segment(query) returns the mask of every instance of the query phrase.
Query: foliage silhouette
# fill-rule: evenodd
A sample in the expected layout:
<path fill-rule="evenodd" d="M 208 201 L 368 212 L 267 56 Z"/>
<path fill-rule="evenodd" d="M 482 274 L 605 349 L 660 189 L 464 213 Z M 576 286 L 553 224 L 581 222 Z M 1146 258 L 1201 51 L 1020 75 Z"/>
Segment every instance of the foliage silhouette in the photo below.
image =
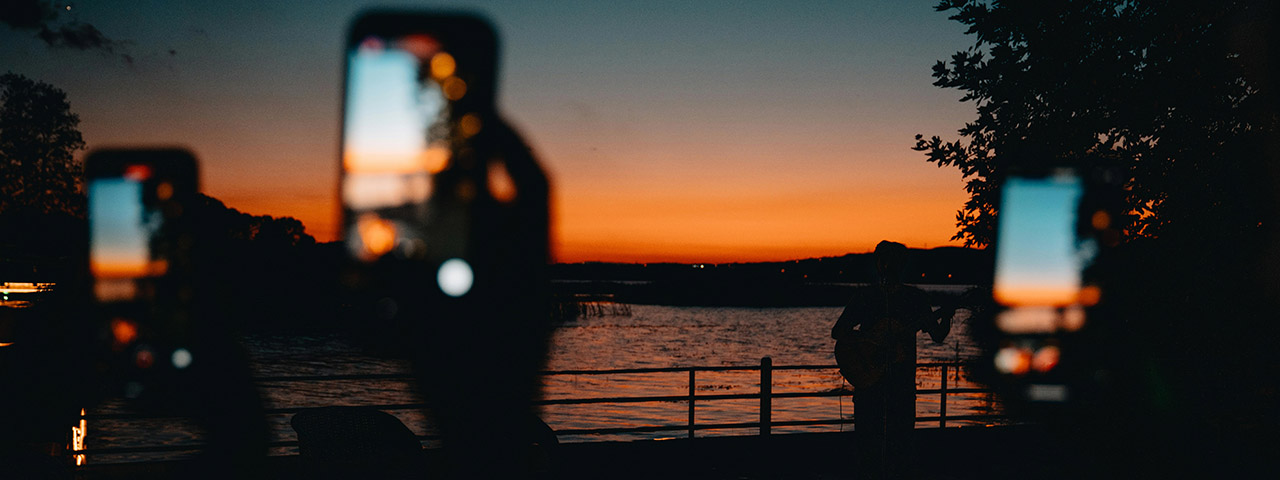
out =
<path fill-rule="evenodd" d="M 1248 440 L 1279 427 L 1280 367 L 1273 354 L 1280 327 L 1272 320 L 1277 282 L 1276 199 L 1271 190 L 1277 178 L 1276 62 L 1272 53 L 1280 42 L 1275 25 L 1279 10 L 1263 1 L 1204 2 L 1094 0 L 1039 2 L 994 2 L 946 0 L 937 5 L 977 37 L 974 46 L 934 65 L 935 86 L 959 89 L 977 108 L 977 117 L 959 130 L 960 141 L 917 135 L 915 148 L 940 167 L 956 167 L 964 176 L 970 198 L 957 214 L 957 239 L 982 247 L 993 244 L 1001 183 L 1014 172 L 1068 166 L 1085 173 L 1110 171 L 1122 180 L 1120 217 L 1111 219 L 1119 235 L 1101 251 L 1090 271 L 1105 293 L 1078 338 L 1081 363 L 1087 364 L 1099 390 L 1075 401 L 1079 408 L 1053 419 L 1089 446 L 1093 461 L 1114 476 L 1178 476 L 1197 469 L 1216 477 L 1227 462 L 1210 460 L 1252 451 Z"/>
<path fill-rule="evenodd" d="M 71 112 L 65 92 L 53 86 L 12 73 L 0 76 L 0 214 L 22 209 L 34 210 L 40 213 L 62 212 L 84 217 L 84 201 L 80 186 L 81 167 L 74 159 L 75 152 L 86 147 L 78 128 L 79 116 Z"/>
<path fill-rule="evenodd" d="M 1112 169 L 1127 178 L 1125 200 L 1129 214 L 1115 220 L 1125 239 L 1178 233 L 1199 235 L 1204 228 L 1241 233 L 1257 228 L 1263 186 L 1255 173 L 1266 164 L 1260 152 L 1265 136 L 1276 129 L 1269 92 L 1262 88 L 1253 65 L 1260 59 L 1249 39 L 1241 40 L 1241 26 L 1253 13 L 1244 2 L 1187 2 L 1103 0 L 1033 3 L 944 0 L 937 5 L 938 11 L 952 11 L 950 18 L 968 26 L 968 33 L 976 36 L 975 45 L 932 67 L 936 86 L 960 90 L 977 108 L 977 118 L 958 130 L 962 140 L 949 141 L 917 134 L 914 149 L 926 153 L 928 161 L 962 171 L 970 198 L 956 216 L 958 231 L 953 238 L 977 247 L 992 244 L 1001 183 L 1012 172 L 1062 166 L 1083 170 Z M 1205 207 L 1216 210 L 1213 216 L 1203 215 Z"/>

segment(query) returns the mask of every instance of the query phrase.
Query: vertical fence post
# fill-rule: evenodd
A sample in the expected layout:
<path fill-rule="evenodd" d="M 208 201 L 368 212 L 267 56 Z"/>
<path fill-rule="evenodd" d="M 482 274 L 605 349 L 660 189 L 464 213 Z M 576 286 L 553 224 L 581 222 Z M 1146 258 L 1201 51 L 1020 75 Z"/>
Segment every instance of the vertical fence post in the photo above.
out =
<path fill-rule="evenodd" d="M 948 370 L 949 365 L 945 364 L 941 366 L 940 401 L 939 426 L 941 428 L 946 428 L 947 412 L 947 384 Z"/>
<path fill-rule="evenodd" d="M 761 359 L 760 370 L 760 424 L 759 431 L 761 436 L 767 436 L 771 434 L 771 414 L 772 392 L 772 362 L 771 357 L 766 356 Z"/>
<path fill-rule="evenodd" d="M 695 432 L 695 386 L 695 368 L 691 367 L 689 370 L 688 401 L 688 438 L 694 438 Z"/>

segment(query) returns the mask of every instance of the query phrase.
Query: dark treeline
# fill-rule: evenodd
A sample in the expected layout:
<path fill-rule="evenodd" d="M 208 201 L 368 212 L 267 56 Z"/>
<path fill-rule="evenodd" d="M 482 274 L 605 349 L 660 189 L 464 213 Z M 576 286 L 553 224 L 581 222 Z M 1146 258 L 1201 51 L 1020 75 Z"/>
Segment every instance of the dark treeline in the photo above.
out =
<path fill-rule="evenodd" d="M 874 282 L 875 264 L 870 252 L 840 256 L 773 262 L 714 264 L 683 264 L 671 263 L 633 264 L 593 262 L 555 265 L 551 267 L 557 295 L 565 296 L 577 294 L 610 295 L 617 302 L 648 304 L 724 306 L 842 306 L 847 303 L 853 285 Z M 955 247 L 940 247 L 932 249 L 910 249 L 905 274 L 911 284 L 990 285 L 993 264 L 990 251 Z"/>
<path fill-rule="evenodd" d="M 215 304 L 227 327 L 244 330 L 324 327 L 334 324 L 341 301 L 337 287 L 337 272 L 344 253 L 339 243 L 318 243 L 295 218 L 248 214 L 227 206 L 217 199 L 200 194 L 188 213 L 196 238 L 195 253 L 201 256 L 200 269 L 196 274 L 203 277 Z M 12 209 L 0 214 L 0 273 L 4 281 L 31 282 L 50 282 L 62 285 L 73 284 L 87 276 L 88 232 L 86 219 L 66 212 L 42 212 L 26 209 Z"/>
<path fill-rule="evenodd" d="M 226 206 L 216 198 L 200 195 L 192 213 L 199 250 L 205 254 L 207 271 L 197 273 L 213 278 L 212 287 L 229 326 L 247 330 L 270 329 L 303 329 L 325 327 L 336 321 L 340 298 L 336 279 L 343 252 L 340 243 L 318 243 L 306 232 L 303 224 L 294 218 L 247 214 Z"/>

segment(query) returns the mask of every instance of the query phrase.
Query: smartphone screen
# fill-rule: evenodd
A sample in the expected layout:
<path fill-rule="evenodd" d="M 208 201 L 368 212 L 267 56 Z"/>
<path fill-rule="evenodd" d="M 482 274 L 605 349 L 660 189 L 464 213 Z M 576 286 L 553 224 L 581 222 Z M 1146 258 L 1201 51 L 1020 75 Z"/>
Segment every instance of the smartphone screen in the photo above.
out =
<path fill-rule="evenodd" d="M 1051 332 L 1060 328 L 1074 329 L 1083 313 L 1078 307 L 1082 275 L 1086 260 L 1077 232 L 1077 217 L 1084 186 L 1078 177 L 1067 173 L 1041 177 L 1011 177 L 1005 183 L 1001 202 L 995 260 L 994 297 L 997 302 L 1008 308 L 997 319 L 997 326 L 1009 333 Z"/>
<path fill-rule="evenodd" d="M 181 371 L 190 364 L 192 300 L 195 295 L 191 251 L 194 240 L 188 224 L 190 201 L 197 190 L 195 159 L 187 151 L 167 149 L 122 150 L 97 150 L 86 158 L 87 215 L 89 235 L 88 256 L 93 294 L 116 373 L 131 382 L 144 371 L 155 372 L 163 363 Z M 126 392 L 126 396 L 136 397 L 142 386 Z M 171 358 L 171 362 L 157 361 Z"/>
<path fill-rule="evenodd" d="M 147 196 L 166 201 L 173 194 L 173 184 L 165 182 L 152 182 L 154 173 L 148 164 L 126 165 L 121 176 L 91 178 L 88 183 L 88 214 L 90 233 L 90 267 L 94 280 L 94 294 L 99 302 L 133 301 L 139 296 L 139 280 L 164 275 L 168 261 L 154 254 L 152 247 L 164 218 L 154 202 L 146 202 Z M 148 189 L 154 190 L 152 195 L 144 195 Z"/>
<path fill-rule="evenodd" d="M 354 40 L 347 53 L 347 85 L 344 112 L 341 190 L 347 246 L 353 257 L 371 262 L 389 254 L 402 258 L 420 258 L 424 253 L 426 237 L 424 227 L 433 186 L 433 176 L 447 167 L 451 155 L 450 100 L 465 94 L 465 82 L 455 77 L 456 62 L 434 37 L 423 34 L 392 36 L 370 34 Z"/>

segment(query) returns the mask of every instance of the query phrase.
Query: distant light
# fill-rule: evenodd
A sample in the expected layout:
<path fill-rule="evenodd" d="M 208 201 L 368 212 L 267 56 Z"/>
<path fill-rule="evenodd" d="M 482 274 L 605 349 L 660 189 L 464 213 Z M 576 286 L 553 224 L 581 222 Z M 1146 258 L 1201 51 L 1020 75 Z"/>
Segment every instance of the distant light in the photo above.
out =
<path fill-rule="evenodd" d="M 184 348 L 179 348 L 174 351 L 171 356 L 171 362 L 176 369 L 185 369 L 192 363 L 193 357 L 191 353 Z"/>
<path fill-rule="evenodd" d="M 441 52 L 433 56 L 430 60 L 430 68 L 432 76 L 438 79 L 444 79 L 452 76 L 456 71 L 456 61 L 449 53 Z"/>
<path fill-rule="evenodd" d="M 479 117 L 473 113 L 468 113 L 459 120 L 459 133 L 464 137 L 470 137 L 479 133 L 483 125 Z"/>
<path fill-rule="evenodd" d="M 1053 345 L 1050 345 L 1039 348 L 1032 357 L 1031 364 L 1032 368 L 1038 372 L 1042 373 L 1046 373 L 1051 370 L 1059 364 L 1061 352 L 1059 348 Z"/>
<path fill-rule="evenodd" d="M 144 181 L 150 178 L 153 172 L 151 166 L 144 164 L 133 164 L 125 167 L 123 177 L 131 181 L 140 182 Z"/>
<path fill-rule="evenodd" d="M 1026 350 L 1010 346 L 1002 348 L 999 350 L 994 360 L 995 365 L 998 371 L 1008 374 L 1019 375 L 1025 374 L 1029 370 L 1031 353 Z"/>
<path fill-rule="evenodd" d="M 467 93 L 467 86 L 465 82 L 457 77 L 447 77 L 440 83 L 445 96 L 448 100 L 455 101 L 460 99 Z"/>
<path fill-rule="evenodd" d="M 357 229 L 364 252 L 362 252 L 367 259 L 374 259 L 388 253 L 395 246 L 397 239 L 396 227 L 390 222 L 374 214 L 365 214 L 358 220 Z"/>
<path fill-rule="evenodd" d="M 166 201 L 171 198 L 174 190 L 173 185 L 169 182 L 161 182 L 156 188 L 156 194 L 158 199 L 162 201 Z"/>
<path fill-rule="evenodd" d="M 450 151 L 447 144 L 443 142 L 435 142 L 422 152 L 421 156 L 423 168 L 431 173 L 438 173 L 444 170 L 448 165 L 451 155 Z"/>
<path fill-rule="evenodd" d="M 1104 210 L 1100 210 L 1091 215 L 1091 223 L 1094 228 L 1098 230 L 1103 230 L 1109 227 L 1111 222 L 1110 215 Z"/>
<path fill-rule="evenodd" d="M 487 183 L 488 189 L 495 200 L 504 203 L 509 203 L 516 199 L 517 193 L 515 183 L 506 167 L 499 161 L 493 161 L 489 163 L 487 171 Z"/>
<path fill-rule="evenodd" d="M 135 362 L 138 367 L 144 369 L 150 368 L 154 362 L 154 357 L 151 351 L 147 349 L 140 349 L 135 356 Z"/>
<path fill-rule="evenodd" d="M 123 318 L 116 318 L 111 321 L 111 330 L 117 347 L 122 347 L 131 343 L 137 338 L 138 330 L 136 325 L 132 322 Z"/>
<path fill-rule="evenodd" d="M 453 297 L 460 297 L 469 292 L 473 285 L 474 279 L 474 275 L 472 269 L 465 260 L 454 258 L 443 262 L 438 271 L 437 277 L 437 281 L 440 288 L 446 295 Z"/>
<path fill-rule="evenodd" d="M 87 422 L 85 418 L 86 410 L 82 408 L 80 414 L 80 418 L 77 426 L 72 426 L 71 445 L 71 451 L 81 451 L 85 450 L 85 439 L 87 435 Z M 77 454 L 74 456 L 76 465 L 80 466 L 84 464 L 86 459 L 84 454 Z"/>

